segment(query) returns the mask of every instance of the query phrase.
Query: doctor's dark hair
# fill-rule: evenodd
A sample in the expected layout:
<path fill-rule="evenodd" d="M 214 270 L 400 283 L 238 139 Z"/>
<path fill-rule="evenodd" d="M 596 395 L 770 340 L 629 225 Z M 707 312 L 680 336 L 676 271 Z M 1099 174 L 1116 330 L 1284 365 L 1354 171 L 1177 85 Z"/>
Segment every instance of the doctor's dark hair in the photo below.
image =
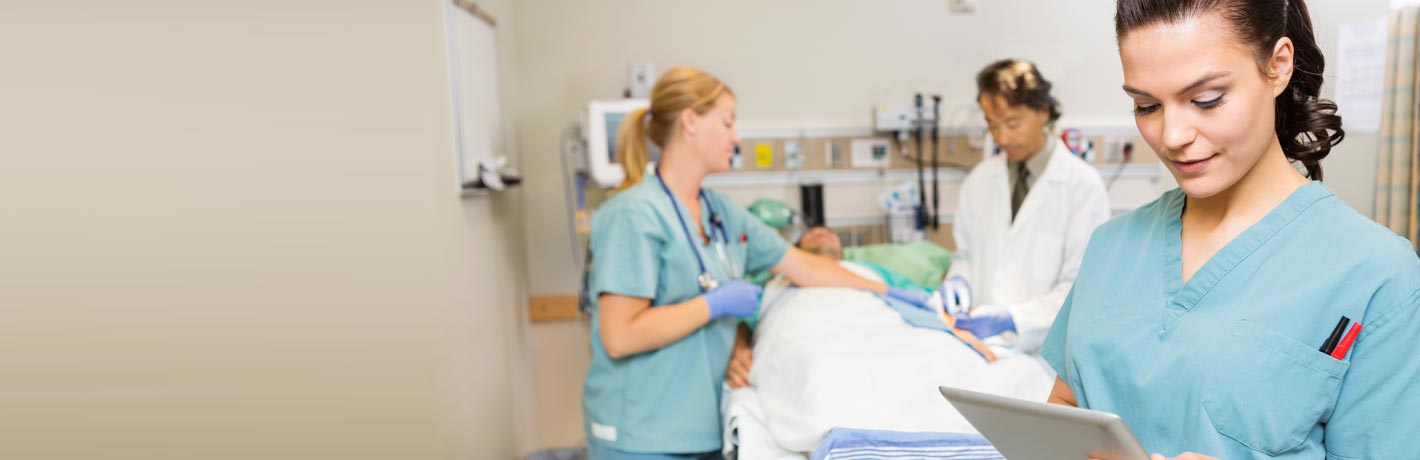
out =
<path fill-rule="evenodd" d="M 1272 56 L 1275 45 L 1283 36 L 1291 39 L 1294 51 L 1294 69 L 1286 89 L 1275 99 L 1275 132 L 1287 158 L 1304 165 L 1308 178 L 1322 180 L 1321 162 L 1344 137 L 1341 117 L 1336 114 L 1337 107 L 1334 102 L 1320 98 L 1325 63 L 1323 54 L 1316 41 L 1308 9 L 1303 0 L 1118 0 L 1115 21 L 1117 41 L 1121 42 L 1129 32 L 1139 28 L 1159 24 L 1171 24 L 1211 14 L 1225 22 L 1235 38 L 1253 49 L 1260 71 L 1267 75 L 1266 63 Z"/>
<path fill-rule="evenodd" d="M 1053 123 L 1061 117 L 1060 103 L 1051 94 L 1052 83 L 1046 80 L 1032 62 L 1021 59 L 1004 59 L 990 64 L 979 72 L 976 79 L 978 88 L 977 100 L 1002 96 L 1008 104 L 1014 106 L 1025 106 L 1035 110 L 1045 110 L 1048 114 L 1048 122 Z"/>
<path fill-rule="evenodd" d="M 668 69 L 657 81 L 651 91 L 649 109 L 636 109 L 622 120 L 616 138 L 616 157 L 621 164 L 625 174 L 622 182 L 616 187 L 616 191 L 624 190 L 639 183 L 644 175 L 649 158 L 648 139 L 664 149 L 683 111 L 689 109 L 698 114 L 704 114 L 713 108 L 719 97 L 726 94 L 733 95 L 729 87 L 707 72 L 692 67 L 679 66 Z"/>

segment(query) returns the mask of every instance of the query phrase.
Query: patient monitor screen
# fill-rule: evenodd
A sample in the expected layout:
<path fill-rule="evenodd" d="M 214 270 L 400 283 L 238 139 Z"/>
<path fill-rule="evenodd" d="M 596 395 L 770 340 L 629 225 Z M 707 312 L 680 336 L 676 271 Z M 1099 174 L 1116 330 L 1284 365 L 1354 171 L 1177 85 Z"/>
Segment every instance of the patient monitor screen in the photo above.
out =
<path fill-rule="evenodd" d="M 608 162 L 612 164 L 617 163 L 615 143 L 619 126 L 626 113 L 605 113 L 605 127 L 606 133 Z"/>

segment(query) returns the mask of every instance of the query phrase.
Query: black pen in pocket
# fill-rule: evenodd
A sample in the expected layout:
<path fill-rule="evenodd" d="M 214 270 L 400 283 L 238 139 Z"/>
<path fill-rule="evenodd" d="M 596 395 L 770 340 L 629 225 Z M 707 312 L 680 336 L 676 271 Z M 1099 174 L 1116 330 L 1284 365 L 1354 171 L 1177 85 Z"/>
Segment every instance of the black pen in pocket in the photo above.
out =
<path fill-rule="evenodd" d="M 1334 350 L 1350 322 L 1351 321 L 1347 316 L 1342 316 L 1340 320 L 1329 337 L 1320 348 L 1319 351 L 1329 355 Z"/>

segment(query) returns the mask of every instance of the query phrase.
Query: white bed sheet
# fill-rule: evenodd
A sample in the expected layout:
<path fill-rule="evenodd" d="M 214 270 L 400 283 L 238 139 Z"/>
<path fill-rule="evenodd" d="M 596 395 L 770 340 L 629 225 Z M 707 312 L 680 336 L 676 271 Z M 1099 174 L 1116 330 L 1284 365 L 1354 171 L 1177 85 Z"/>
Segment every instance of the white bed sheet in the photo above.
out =
<path fill-rule="evenodd" d="M 765 421 L 763 410 L 756 391 L 753 386 L 725 392 L 726 407 L 724 417 L 725 451 L 727 455 L 734 451 L 737 460 L 808 460 L 807 455 L 786 450 L 776 444 Z"/>
<path fill-rule="evenodd" d="M 758 326 L 750 381 L 776 447 L 793 452 L 812 452 L 829 429 L 836 427 L 917 432 L 976 432 L 940 395 L 936 387 L 942 385 L 1032 400 L 1046 399 L 1055 375 L 1041 358 L 1031 355 L 1013 355 L 989 364 L 960 340 L 942 331 L 911 327 L 876 295 L 864 291 L 835 288 L 787 288 L 772 284 L 765 292 L 765 308 Z M 754 457 L 740 456 L 745 460 L 758 460 Z"/>

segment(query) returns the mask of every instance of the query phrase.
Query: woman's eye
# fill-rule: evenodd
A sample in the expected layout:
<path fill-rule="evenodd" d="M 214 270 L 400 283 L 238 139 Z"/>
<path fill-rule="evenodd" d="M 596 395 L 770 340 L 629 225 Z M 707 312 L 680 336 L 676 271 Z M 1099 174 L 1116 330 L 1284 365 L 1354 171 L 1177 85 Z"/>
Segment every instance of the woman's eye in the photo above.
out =
<path fill-rule="evenodd" d="M 1146 115 L 1154 112 L 1158 110 L 1160 106 L 1159 104 L 1151 104 L 1149 105 L 1135 105 L 1134 110 L 1135 115 Z"/>
<path fill-rule="evenodd" d="M 1194 101 L 1195 105 L 1203 109 L 1212 109 L 1222 105 L 1224 101 L 1223 102 L 1223 97 L 1220 95 L 1208 100 L 1198 101 Z"/>

